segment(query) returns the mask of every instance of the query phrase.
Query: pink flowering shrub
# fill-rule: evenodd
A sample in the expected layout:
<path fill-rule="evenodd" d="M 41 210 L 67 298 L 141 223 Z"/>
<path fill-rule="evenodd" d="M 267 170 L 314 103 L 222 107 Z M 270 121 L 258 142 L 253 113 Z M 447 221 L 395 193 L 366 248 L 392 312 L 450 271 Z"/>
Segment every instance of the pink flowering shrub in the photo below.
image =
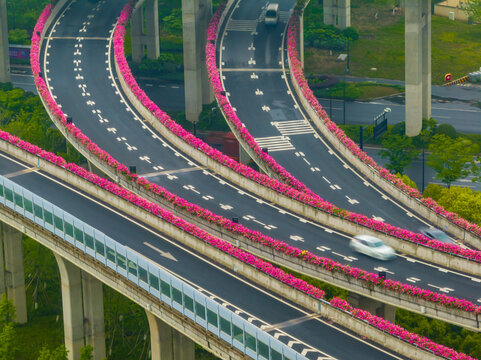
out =
<path fill-rule="evenodd" d="M 399 293 L 414 296 L 446 306 L 470 312 L 479 312 L 480 308 L 467 301 L 421 289 L 413 286 L 390 280 L 384 280 L 377 275 L 357 268 L 346 266 L 327 258 L 317 256 L 307 251 L 293 247 L 284 242 L 276 240 L 257 231 L 254 231 L 199 206 L 191 203 L 160 186 L 129 172 L 126 166 L 117 161 L 101 149 L 72 124 L 67 124 L 63 113 L 51 96 L 43 80 L 39 75 L 40 67 L 38 60 L 38 53 L 40 38 L 35 31 L 32 40 L 32 67 L 39 92 L 50 110 L 62 123 L 68 131 L 102 161 L 117 170 L 119 174 L 127 176 L 133 182 L 170 202 L 177 208 L 223 228 L 228 231 L 287 255 L 294 257 L 311 264 L 319 266 L 328 271 L 342 273 L 349 278 L 353 278 L 363 281 L 369 286 L 377 286 Z M 65 161 L 56 155 L 46 152 L 35 146 L 22 141 L 4 132 L 0 132 L 0 138 L 54 163 L 65 168 Z M 36 30 L 41 32 L 50 12 L 49 5 L 43 12 L 36 25 Z M 82 171 L 76 174 L 82 176 L 86 174 Z M 72 165 L 69 170 L 76 168 Z M 123 12 L 121 18 L 125 20 Z M 90 175 L 85 178 L 89 179 Z"/>
<path fill-rule="evenodd" d="M 354 317 L 364 321 L 377 328 L 380 330 L 418 347 L 426 349 L 432 352 L 436 355 L 444 357 L 448 359 L 457 360 L 475 360 L 475 359 L 466 354 L 458 352 L 446 346 L 438 344 L 427 338 L 408 331 L 400 326 L 393 324 L 382 318 L 372 314 L 367 311 L 352 307 L 349 303 L 342 299 L 337 298 L 333 298 L 330 302 L 331 305 L 348 313 Z"/>
<path fill-rule="evenodd" d="M 332 121 L 329 119 L 328 115 L 322 107 L 313 93 L 309 86 L 302 69 L 297 48 L 297 41 L 299 29 L 299 12 L 303 9 L 300 5 L 295 10 L 290 20 L 287 36 L 287 48 L 291 66 L 291 71 L 304 96 L 312 108 L 330 131 L 336 136 L 345 147 L 362 161 L 377 171 L 379 175 L 401 190 L 405 193 L 421 202 L 427 207 L 436 213 L 446 218 L 458 226 L 478 236 L 481 236 L 481 227 L 464 219 L 456 213 L 448 211 L 438 204 L 431 198 L 424 198 L 418 190 L 407 185 L 388 170 L 378 164 L 369 156 Z"/>

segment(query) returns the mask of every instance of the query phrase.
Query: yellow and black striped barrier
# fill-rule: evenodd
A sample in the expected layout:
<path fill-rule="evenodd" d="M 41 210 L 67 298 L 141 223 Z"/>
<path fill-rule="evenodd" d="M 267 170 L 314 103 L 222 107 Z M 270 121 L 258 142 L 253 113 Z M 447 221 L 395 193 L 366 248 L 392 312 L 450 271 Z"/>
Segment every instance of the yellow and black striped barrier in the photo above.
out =
<path fill-rule="evenodd" d="M 463 77 L 457 79 L 444 84 L 443 86 L 446 86 L 455 85 L 467 82 L 469 78 L 469 75 L 467 75 Z"/>

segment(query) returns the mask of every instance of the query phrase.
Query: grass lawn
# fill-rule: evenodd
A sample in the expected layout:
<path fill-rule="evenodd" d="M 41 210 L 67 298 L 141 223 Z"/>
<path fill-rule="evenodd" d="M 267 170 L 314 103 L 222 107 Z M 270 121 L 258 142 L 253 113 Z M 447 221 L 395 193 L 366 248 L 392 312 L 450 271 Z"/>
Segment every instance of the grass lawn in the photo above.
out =
<path fill-rule="evenodd" d="M 341 99 L 345 97 L 351 101 L 358 100 L 370 100 L 391 95 L 397 94 L 404 91 L 403 86 L 393 85 L 376 84 L 367 82 L 357 83 L 349 82 L 345 83 L 341 81 L 335 85 L 324 89 L 315 89 L 314 94 L 320 98 L 329 98 L 329 97 Z M 344 90 L 344 86 L 346 86 L 345 93 Z"/>
<path fill-rule="evenodd" d="M 352 13 L 352 25 L 360 32 L 360 39 L 351 44 L 350 53 L 351 76 L 371 77 L 403 80 L 405 75 L 404 64 L 404 16 L 401 10 L 394 16 L 390 7 L 385 5 L 378 5 L 357 0 L 353 0 Z M 432 16 L 432 84 L 442 84 L 444 80 L 444 74 L 449 72 L 456 78 L 466 75 L 470 72 L 478 70 L 481 64 L 481 25 L 473 25 L 436 16 Z M 331 56 L 328 50 L 309 48 L 306 51 L 306 72 L 312 73 L 333 74 L 343 75 L 345 70 L 345 62 L 336 61 L 339 52 L 334 52 Z"/>
<path fill-rule="evenodd" d="M 55 320 L 57 319 L 56 315 L 52 315 L 48 316 L 38 316 L 31 320 L 27 324 L 16 327 L 17 335 L 17 344 L 19 344 L 16 360 L 37 360 L 40 349 L 44 346 L 52 350 L 63 344 L 64 339 L 62 318 L 60 316 L 58 322 Z"/>

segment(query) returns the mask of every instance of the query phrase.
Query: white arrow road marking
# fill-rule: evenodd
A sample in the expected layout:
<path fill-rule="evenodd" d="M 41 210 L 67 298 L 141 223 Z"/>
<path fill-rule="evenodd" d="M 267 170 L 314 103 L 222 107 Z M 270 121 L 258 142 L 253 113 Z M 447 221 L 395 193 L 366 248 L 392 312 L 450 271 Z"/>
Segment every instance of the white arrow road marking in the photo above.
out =
<path fill-rule="evenodd" d="M 263 111 L 269 112 L 270 111 L 270 107 L 266 105 L 263 105 L 262 108 Z"/>
<path fill-rule="evenodd" d="M 358 259 L 352 256 L 346 256 L 342 254 L 332 251 L 332 255 L 333 254 L 341 257 L 346 261 L 352 262 L 353 261 Z"/>
<path fill-rule="evenodd" d="M 220 207 L 225 210 L 232 210 L 233 208 L 232 206 L 225 204 L 219 203 Z"/>
<path fill-rule="evenodd" d="M 263 95 L 263 91 L 259 90 L 261 89 L 256 89 L 255 94 L 258 96 Z"/>
<path fill-rule="evenodd" d="M 405 279 L 410 282 L 415 283 L 421 280 L 421 279 L 413 277 L 409 277 Z"/>
<path fill-rule="evenodd" d="M 257 74 L 253 73 L 250 75 L 251 80 L 252 79 L 258 79 L 259 78 Z"/>
<path fill-rule="evenodd" d="M 349 196 L 345 195 L 345 196 L 350 204 L 354 205 L 356 204 L 360 204 L 358 203 L 360 202 L 355 199 L 351 199 Z"/>
<path fill-rule="evenodd" d="M 317 250 L 322 251 L 322 252 L 331 250 L 331 248 L 324 246 L 323 246 L 316 247 Z"/>
<path fill-rule="evenodd" d="M 296 235 L 292 235 L 291 234 L 290 239 L 297 242 L 298 241 L 304 242 L 304 238 L 300 236 Z"/>
<path fill-rule="evenodd" d="M 440 287 L 432 284 L 428 284 L 428 286 L 435 288 L 442 292 L 448 293 L 452 291 L 453 291 L 455 290 L 447 287 Z"/>
<path fill-rule="evenodd" d="M 396 273 L 390 271 L 386 268 L 382 267 L 377 267 L 373 269 L 376 271 L 383 271 L 387 273 L 394 274 Z"/>
<path fill-rule="evenodd" d="M 190 190 L 198 194 L 202 194 L 194 188 L 196 187 L 192 185 L 184 185 L 183 188 L 187 190 Z"/>
<path fill-rule="evenodd" d="M 373 215 L 372 218 L 377 221 L 385 222 L 385 220 L 381 217 L 380 217 Z"/>
<path fill-rule="evenodd" d="M 171 253 L 167 252 L 165 252 L 161 250 L 147 242 L 143 242 L 143 244 L 158 252 L 161 256 L 173 261 L 178 262 L 178 261 Z"/>

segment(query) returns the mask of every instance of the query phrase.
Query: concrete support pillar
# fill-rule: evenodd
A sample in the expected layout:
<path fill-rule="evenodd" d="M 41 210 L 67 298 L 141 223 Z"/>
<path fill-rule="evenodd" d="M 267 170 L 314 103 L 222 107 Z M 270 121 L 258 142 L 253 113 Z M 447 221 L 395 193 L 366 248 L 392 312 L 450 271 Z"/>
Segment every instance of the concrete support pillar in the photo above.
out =
<path fill-rule="evenodd" d="M 202 104 L 210 104 L 214 99 L 214 95 L 208 76 L 207 68 L 206 63 L 206 55 L 205 50 L 207 37 L 206 36 L 207 28 L 210 20 L 212 16 L 212 0 L 199 0 L 199 8 L 201 12 L 200 32 L 201 38 L 201 67 L 202 99 Z"/>
<path fill-rule="evenodd" d="M 350 0 L 337 0 L 337 24 L 339 29 L 343 30 L 351 26 L 351 15 Z"/>
<path fill-rule="evenodd" d="M 10 70 L 9 55 L 8 32 L 7 14 L 6 5 L 6 0 L 0 0 L 0 82 L 10 82 Z"/>
<path fill-rule="evenodd" d="M 347 300 L 352 306 L 368 311 L 372 314 L 381 317 L 389 322 L 394 323 L 395 319 L 396 308 L 394 306 L 386 304 L 364 296 L 353 293 L 349 293 Z"/>
<path fill-rule="evenodd" d="M 199 115 L 202 110 L 202 103 L 209 103 L 213 100 L 212 91 L 208 79 L 205 58 L 206 31 L 208 22 L 212 13 L 212 4 L 211 0 L 182 0 L 183 41 L 184 61 L 184 71 L 185 105 L 186 119 L 197 124 Z"/>
<path fill-rule="evenodd" d="M 239 162 L 244 165 L 246 165 L 251 161 L 251 157 L 250 156 L 245 150 L 239 142 Z"/>
<path fill-rule="evenodd" d="M 423 51 L 422 58 L 423 63 L 422 78 L 422 86 L 423 108 L 422 116 L 427 119 L 431 118 L 431 105 L 432 101 L 431 78 L 431 0 L 425 0 L 421 1 L 422 5 L 422 13 L 425 20 L 423 23 L 422 36 L 422 47 Z"/>
<path fill-rule="evenodd" d="M 173 355 L 173 351 L 172 328 L 162 321 L 150 312 L 146 310 L 146 313 L 149 325 L 150 332 L 151 346 L 151 360 L 174 360 Z"/>
<path fill-rule="evenodd" d="M 422 128 L 422 117 L 431 117 L 431 40 L 431 17 L 430 13 L 431 9 L 431 1 L 405 0 L 405 70 L 406 92 L 406 136 L 414 136 L 418 135 Z"/>
<path fill-rule="evenodd" d="M 332 25 L 336 26 L 337 22 L 336 19 L 336 15 L 335 2 L 338 0 L 324 0 L 323 3 L 323 10 L 324 24 L 327 25 Z"/>
<path fill-rule="evenodd" d="M 4 251 L 4 227 L 8 225 L 1 223 L 0 224 L 0 296 L 4 293 L 6 292 L 5 272 Z"/>
<path fill-rule="evenodd" d="M 139 7 L 132 15 L 131 22 L 131 33 L 132 55 L 132 61 L 139 63 L 145 55 L 146 51 L 148 59 L 157 59 L 160 55 L 159 29 L 158 14 L 158 0 L 146 0 L 143 7 Z"/>
<path fill-rule="evenodd" d="M 146 311 L 147 318 L 148 318 L 151 340 L 151 360 L 194 360 L 194 351 L 195 349 L 194 342 L 162 321 L 150 312 Z"/>
<path fill-rule="evenodd" d="M 5 256 L 5 282 L 6 284 L 8 297 L 16 308 L 16 322 L 22 324 L 27 322 L 27 311 L 26 298 L 25 283 L 24 266 L 22 233 L 10 226 L 3 224 L 3 233 Z"/>
<path fill-rule="evenodd" d="M 178 360 L 194 360 L 195 356 L 195 344 L 192 340 L 176 330 L 172 328 L 173 348 L 173 359 Z"/>
<path fill-rule="evenodd" d="M 61 278 L 62 303 L 63 313 L 64 331 L 65 345 L 68 351 L 68 360 L 78 360 L 80 356 L 80 350 L 84 345 L 84 321 L 82 301 L 81 270 L 75 265 L 55 254 L 56 259 L 59 267 Z"/>
<path fill-rule="evenodd" d="M 93 356 L 93 360 L 101 360 L 106 356 L 105 339 L 104 306 L 103 308 L 103 291 L 101 282 L 82 270 L 83 310 L 84 308 L 84 327 L 85 341 L 87 345 L 91 345 L 94 349 Z"/>

